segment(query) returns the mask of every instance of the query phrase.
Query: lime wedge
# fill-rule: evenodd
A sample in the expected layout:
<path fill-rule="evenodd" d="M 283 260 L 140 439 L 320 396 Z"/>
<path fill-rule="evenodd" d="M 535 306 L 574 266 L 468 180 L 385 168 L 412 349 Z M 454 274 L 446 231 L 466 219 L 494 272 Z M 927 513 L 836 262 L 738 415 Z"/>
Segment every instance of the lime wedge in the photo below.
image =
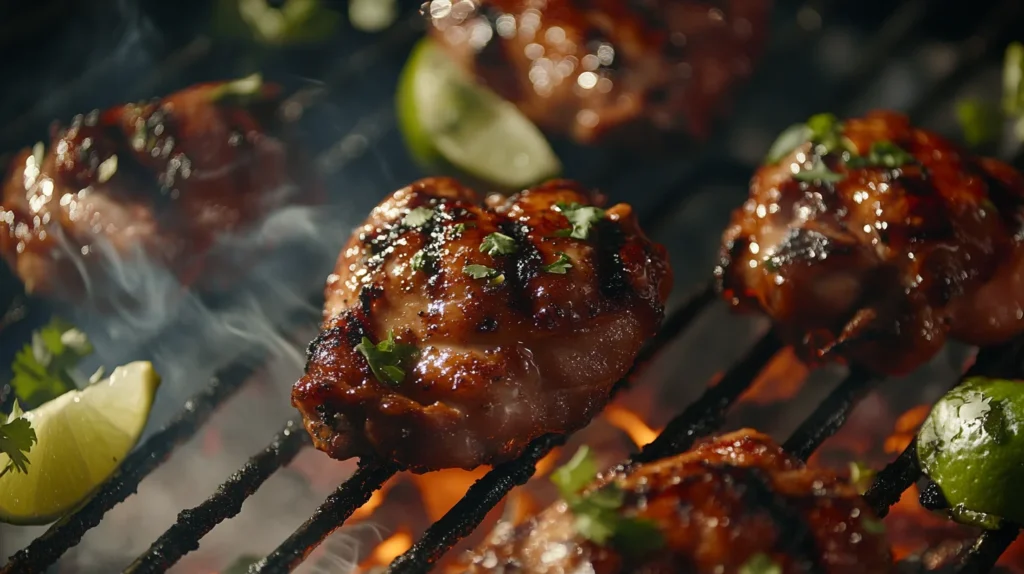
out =
<path fill-rule="evenodd" d="M 9 471 L 0 478 L 0 521 L 18 524 L 46 524 L 69 512 L 85 501 L 94 490 L 112 475 L 137 442 L 146 424 L 160 379 L 150 362 L 135 362 L 115 369 L 109 377 L 78 391 L 68 392 L 24 414 L 37 434 L 38 442 L 28 453 L 29 464 L 27 473 Z M 7 466 L 8 456 L 0 453 L 0 469 Z"/>
<path fill-rule="evenodd" d="M 407 146 L 417 160 L 431 167 L 452 167 L 482 181 L 510 189 L 519 189 L 557 175 L 561 170 L 560 163 L 541 131 L 512 104 L 470 78 L 428 37 L 417 43 L 401 75 L 397 96 L 398 118 Z"/>

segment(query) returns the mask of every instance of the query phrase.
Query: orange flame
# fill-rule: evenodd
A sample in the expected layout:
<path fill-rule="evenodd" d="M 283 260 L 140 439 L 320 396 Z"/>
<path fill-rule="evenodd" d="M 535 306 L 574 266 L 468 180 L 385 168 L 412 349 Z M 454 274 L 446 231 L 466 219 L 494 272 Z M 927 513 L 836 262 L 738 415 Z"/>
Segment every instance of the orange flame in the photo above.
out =
<path fill-rule="evenodd" d="M 369 517 L 383 502 L 385 498 L 385 494 L 394 483 L 394 476 L 379 489 L 372 493 L 371 497 L 360 507 L 352 514 L 351 520 L 360 520 Z"/>
<path fill-rule="evenodd" d="M 908 446 L 916 435 L 919 428 L 927 417 L 931 410 L 931 406 L 926 404 L 912 408 L 900 416 L 896 421 L 894 433 L 886 439 L 884 446 L 885 452 L 889 454 L 899 454 Z"/>
<path fill-rule="evenodd" d="M 389 564 L 396 558 L 411 547 L 413 540 L 411 535 L 406 529 L 402 528 L 379 544 L 369 558 L 359 565 L 361 570 L 365 571 L 370 568 Z"/>
<path fill-rule="evenodd" d="M 658 432 L 647 425 L 639 415 L 621 406 L 614 404 L 606 406 L 603 416 L 608 423 L 623 431 L 629 436 L 636 446 L 641 447 L 650 443 L 657 437 Z"/>
<path fill-rule="evenodd" d="M 793 397 L 801 387 L 809 372 L 808 367 L 797 358 L 792 348 L 788 347 L 775 354 L 769 363 L 761 372 L 746 392 L 740 396 L 740 402 L 766 405 L 778 402 Z"/>
<path fill-rule="evenodd" d="M 559 459 L 561 452 L 561 448 L 554 448 L 538 462 L 535 468 L 535 472 L 534 477 L 542 477 L 548 475 L 555 467 Z"/>
<path fill-rule="evenodd" d="M 490 467 L 480 467 L 472 471 L 456 469 L 438 471 L 422 475 L 413 475 L 409 478 L 417 485 L 428 517 L 433 521 L 440 519 L 455 503 L 463 497 L 470 486 L 485 475 Z"/>

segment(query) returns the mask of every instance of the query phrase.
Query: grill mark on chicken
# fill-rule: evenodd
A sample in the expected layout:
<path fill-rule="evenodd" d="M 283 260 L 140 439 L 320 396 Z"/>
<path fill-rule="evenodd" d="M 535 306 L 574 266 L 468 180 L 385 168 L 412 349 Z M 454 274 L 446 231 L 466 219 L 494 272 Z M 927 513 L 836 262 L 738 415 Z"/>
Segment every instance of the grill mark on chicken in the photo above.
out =
<path fill-rule="evenodd" d="M 483 206 L 472 191 L 447 178 L 432 178 L 414 183 L 383 200 L 342 251 L 327 287 L 323 331 L 344 330 L 328 344 L 321 336 L 311 353 L 304 377 L 294 385 L 292 396 L 318 448 L 337 458 L 368 457 L 389 460 L 418 472 L 451 467 L 471 468 L 515 458 L 532 439 L 551 432 L 569 432 L 586 424 L 607 401 L 612 385 L 628 371 L 645 339 L 655 333 L 672 283 L 664 249 L 649 242 L 628 206 L 621 204 L 608 209 L 608 220 L 583 240 L 559 235 L 569 225 L 555 207 L 560 203 L 592 205 L 595 197 L 573 182 L 557 181 L 509 197 L 493 196 Z M 369 367 L 368 358 L 355 349 L 363 336 L 376 343 L 386 339 L 393 331 L 397 347 L 415 349 L 415 359 L 388 375 L 401 381 L 380 381 Z M 412 209 L 427 204 L 436 208 L 431 231 L 399 226 Z M 497 231 L 516 241 L 515 253 L 493 255 L 480 249 L 486 237 Z M 571 264 L 558 273 L 543 270 L 545 264 L 559 260 L 559 253 L 569 254 Z M 437 268 L 413 269 L 412 260 L 423 249 Z M 319 406 L 325 404 L 327 412 L 336 413 L 333 431 L 324 428 Z M 476 265 L 495 270 L 491 277 L 470 276 L 465 266 Z M 366 285 L 373 286 L 372 322 L 366 318 Z M 608 274 L 614 271 L 614 298 L 607 295 Z M 611 248 L 628 254 L 629 266 Z"/>

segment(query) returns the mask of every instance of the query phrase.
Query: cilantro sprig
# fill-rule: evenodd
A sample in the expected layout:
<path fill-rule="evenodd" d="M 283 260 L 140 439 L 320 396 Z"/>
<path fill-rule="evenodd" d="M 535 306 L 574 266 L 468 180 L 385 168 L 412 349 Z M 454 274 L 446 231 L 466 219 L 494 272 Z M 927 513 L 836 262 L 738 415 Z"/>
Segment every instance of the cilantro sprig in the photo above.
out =
<path fill-rule="evenodd" d="M 845 135 L 842 123 L 832 114 L 824 113 L 813 116 L 804 124 L 796 124 L 784 130 L 772 145 L 764 161 L 765 165 L 775 165 L 803 144 L 810 142 L 814 144 L 816 155 L 811 162 L 811 166 L 794 174 L 794 179 L 805 182 L 815 182 L 835 183 L 845 180 L 845 174 L 832 171 L 823 161 L 822 156 L 838 152 L 848 168 L 884 167 L 894 169 L 916 161 L 915 157 L 891 141 L 874 141 L 867 155 L 861 156 L 852 141 Z"/>
<path fill-rule="evenodd" d="M 365 357 L 372 373 L 380 382 L 395 386 L 400 385 L 407 375 L 402 366 L 419 353 L 415 346 L 397 343 L 394 339 L 393 332 L 389 330 L 387 338 L 374 345 L 370 339 L 364 336 L 361 341 L 354 349 L 359 352 Z"/>
<path fill-rule="evenodd" d="M 620 550 L 629 554 L 638 555 L 661 548 L 665 542 L 662 534 L 654 522 L 643 518 L 623 516 L 620 511 L 625 499 L 625 493 L 616 483 L 610 483 L 598 489 L 584 492 L 597 473 L 596 463 L 588 447 L 582 446 L 569 462 L 552 473 L 550 479 L 575 516 L 574 527 L 580 535 L 597 544 L 604 545 L 610 543 Z"/>
<path fill-rule="evenodd" d="M 739 574 L 783 574 L 782 566 L 776 562 L 769 556 L 763 553 L 757 553 L 750 557 L 739 569 Z"/>
<path fill-rule="evenodd" d="M 566 274 L 569 268 L 573 267 L 571 260 L 565 252 L 557 252 L 558 258 L 556 261 L 545 265 L 541 268 L 546 272 L 556 274 Z"/>
<path fill-rule="evenodd" d="M 9 416 L 0 415 L 0 420 L 5 421 L 0 424 L 0 453 L 7 455 L 9 459 L 9 463 L 0 469 L 0 477 L 12 470 L 27 474 L 29 462 L 27 455 L 37 441 L 37 436 L 29 421 L 25 418 L 19 404 L 16 400 Z"/>
<path fill-rule="evenodd" d="M 495 256 L 508 255 L 515 253 L 518 249 L 515 239 L 509 236 L 498 232 L 494 232 L 486 236 L 480 245 L 479 250 L 493 257 Z"/>
<path fill-rule="evenodd" d="M 416 207 L 406 214 L 402 221 L 403 224 L 409 227 L 416 228 L 422 227 L 424 225 L 434 217 L 434 210 L 424 207 Z"/>
<path fill-rule="evenodd" d="M 31 342 L 16 353 L 12 367 L 13 374 L 11 385 L 16 395 L 31 408 L 38 406 L 78 387 L 70 373 L 80 361 L 92 353 L 93 348 L 85 334 L 59 318 L 53 318 L 50 323 L 33 333 Z"/>
<path fill-rule="evenodd" d="M 588 239 L 592 227 L 605 218 L 605 210 L 592 206 L 583 206 L 577 203 L 568 204 L 563 202 L 559 202 L 552 208 L 564 215 L 571 225 L 569 229 L 560 230 L 556 235 L 564 237 L 570 237 L 576 239 L 584 240 Z"/>
<path fill-rule="evenodd" d="M 463 267 L 463 273 L 474 279 L 487 279 L 492 285 L 501 285 L 504 281 L 504 275 L 496 269 L 484 265 L 476 264 L 471 264 Z"/>

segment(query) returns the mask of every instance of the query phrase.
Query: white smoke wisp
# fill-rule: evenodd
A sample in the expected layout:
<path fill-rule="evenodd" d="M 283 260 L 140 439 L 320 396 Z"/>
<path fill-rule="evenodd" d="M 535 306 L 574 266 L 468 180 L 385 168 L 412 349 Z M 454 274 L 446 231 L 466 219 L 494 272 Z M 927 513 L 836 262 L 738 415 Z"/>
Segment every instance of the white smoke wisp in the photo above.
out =
<path fill-rule="evenodd" d="M 140 484 L 138 493 L 116 507 L 62 559 L 58 571 L 93 572 L 120 571 L 151 545 L 174 521 L 180 511 L 198 505 L 251 457 L 261 451 L 296 412 L 290 405 L 290 386 L 302 374 L 305 347 L 317 332 L 320 315 L 319 304 L 325 279 L 357 220 L 343 206 L 292 206 L 278 210 L 250 232 L 224 239 L 216 249 L 221 257 L 245 274 L 233 277 L 226 291 L 204 296 L 184 289 L 172 275 L 137 252 L 124 259 L 108 246 L 97 246 L 102 265 L 92 270 L 128 298 L 119 303 L 116 299 L 102 313 L 87 305 L 58 312 L 88 334 L 96 351 L 80 369 L 87 377 L 99 364 L 110 368 L 133 360 L 150 359 L 163 379 L 143 441 L 181 410 L 186 400 L 207 386 L 215 374 L 244 355 L 257 358 L 251 366 L 255 372 L 236 395 L 228 400 L 194 436 Z M 355 466 L 320 455 L 314 462 L 339 479 L 327 489 L 311 485 L 308 475 L 290 467 L 279 471 L 244 505 L 242 515 L 222 524 L 203 539 L 201 548 L 183 559 L 173 572 L 213 572 L 245 554 L 266 555 L 299 526 Z M 43 529 L 0 525 L 0 557 L 6 558 L 38 536 Z M 330 553 L 332 572 L 355 561 L 362 542 L 341 534 Z M 76 248 L 65 240 L 65 257 L 78 256 Z M 87 284 L 100 285 L 100 277 L 85 277 Z"/>

